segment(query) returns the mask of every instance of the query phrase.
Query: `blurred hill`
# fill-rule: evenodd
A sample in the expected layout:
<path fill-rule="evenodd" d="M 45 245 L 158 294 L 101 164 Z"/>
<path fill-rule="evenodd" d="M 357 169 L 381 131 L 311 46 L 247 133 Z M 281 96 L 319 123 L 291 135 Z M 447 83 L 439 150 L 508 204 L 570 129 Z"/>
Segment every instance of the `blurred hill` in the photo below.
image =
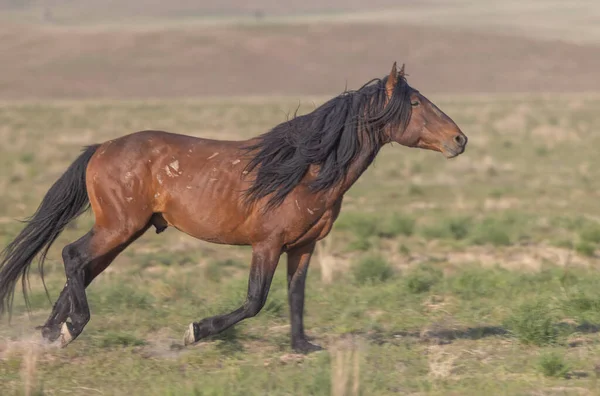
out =
<path fill-rule="evenodd" d="M 600 90 L 600 27 L 592 22 L 600 9 L 600 2 L 572 1 L 568 5 L 550 0 L 531 3 L 509 1 L 499 4 L 489 1 L 476 2 L 464 0 L 447 2 L 379 0 L 367 2 L 371 8 L 364 9 L 365 1 L 310 1 L 294 4 L 265 0 L 250 3 L 239 1 L 136 0 L 127 2 L 90 0 L 84 1 L 60 0 L 34 1 L 0 0 L 0 65 L 0 99 L 105 97 L 110 98 L 199 96 L 332 94 L 342 91 L 345 86 L 356 88 L 372 78 L 385 75 L 393 61 L 406 62 L 410 83 L 425 93 L 588 92 Z"/>

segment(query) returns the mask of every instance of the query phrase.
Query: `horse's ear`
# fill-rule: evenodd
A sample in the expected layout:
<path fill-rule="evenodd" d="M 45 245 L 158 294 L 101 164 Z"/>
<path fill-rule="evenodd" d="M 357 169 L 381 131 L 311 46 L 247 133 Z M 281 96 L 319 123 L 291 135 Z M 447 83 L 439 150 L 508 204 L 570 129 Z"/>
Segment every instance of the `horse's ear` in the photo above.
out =
<path fill-rule="evenodd" d="M 393 63 L 392 69 L 386 83 L 386 88 L 387 96 L 391 98 L 394 89 L 398 81 L 398 77 L 397 66 L 396 62 Z"/>
<path fill-rule="evenodd" d="M 405 64 L 403 63 L 400 71 L 398 75 L 399 75 L 400 79 L 401 78 L 405 77 Z"/>

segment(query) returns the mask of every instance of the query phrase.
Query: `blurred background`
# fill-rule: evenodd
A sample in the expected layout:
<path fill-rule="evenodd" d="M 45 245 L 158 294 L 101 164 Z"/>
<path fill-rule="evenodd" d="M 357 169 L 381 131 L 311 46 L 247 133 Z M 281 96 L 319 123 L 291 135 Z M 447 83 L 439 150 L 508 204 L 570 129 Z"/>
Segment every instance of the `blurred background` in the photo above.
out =
<path fill-rule="evenodd" d="M 597 72 L 600 68 L 598 8 L 595 1 L 505 1 L 500 4 L 490 1 L 442 0 L 300 1 L 294 3 L 264 0 L 248 2 L 241 1 L 133 0 L 129 1 L 1 0 L 0 5 L 2 27 L 0 34 L 0 59 L 2 66 L 0 97 L 8 99 L 35 98 L 129 98 L 199 96 L 331 94 L 340 92 L 345 86 L 356 87 L 376 76 L 383 75 L 394 60 L 406 63 L 411 82 L 425 92 L 448 93 L 474 93 L 594 91 L 598 89 Z"/>
<path fill-rule="evenodd" d="M 0 246 L 5 246 L 22 230 L 20 220 L 32 214 L 46 191 L 76 157 L 81 147 L 144 129 L 160 129 L 207 138 L 244 139 L 267 131 L 295 112 L 306 114 L 334 95 L 388 74 L 393 62 L 405 63 L 409 82 L 453 118 L 469 138 L 467 152 L 449 162 L 437 153 L 386 146 L 372 166 L 347 194 L 342 213 L 330 236 L 319 244 L 308 279 L 305 324 L 308 335 L 328 350 L 303 357 L 290 351 L 284 256 L 261 314 L 208 341 L 184 349 L 181 336 L 191 321 L 237 308 L 245 298 L 250 248 L 212 245 L 170 229 L 159 235 L 149 232 L 126 250 L 87 290 L 93 317 L 81 336 L 65 350 L 42 344 L 34 326 L 43 323 L 52 309 L 34 267 L 31 278 L 32 312 L 28 314 L 18 286 L 12 323 L 0 322 L 0 394 L 287 395 L 482 395 L 595 395 L 600 368 L 600 259 L 600 156 L 600 1 L 383 0 L 257 1 L 218 0 L 0 0 Z M 74 222 L 58 239 L 45 266 L 52 303 L 65 283 L 60 249 L 85 233 L 94 223 L 91 212 Z"/>

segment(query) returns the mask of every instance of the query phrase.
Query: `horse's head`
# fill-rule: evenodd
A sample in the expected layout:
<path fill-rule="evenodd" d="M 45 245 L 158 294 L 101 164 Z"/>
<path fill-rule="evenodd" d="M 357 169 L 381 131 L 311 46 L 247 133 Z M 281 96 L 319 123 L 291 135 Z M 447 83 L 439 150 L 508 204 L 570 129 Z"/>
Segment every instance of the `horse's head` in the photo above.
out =
<path fill-rule="evenodd" d="M 411 114 L 405 128 L 400 128 L 390 131 L 391 140 L 408 147 L 416 147 L 440 152 L 448 158 L 452 158 L 464 152 L 468 139 L 450 117 L 449 117 L 418 91 L 408 86 L 404 77 L 404 64 L 398 73 L 395 62 L 386 82 L 386 90 L 390 104 L 394 101 L 406 101 L 410 100 Z M 399 98 L 392 97 L 401 93 L 405 97 Z M 406 86 L 399 87 L 402 83 Z"/>

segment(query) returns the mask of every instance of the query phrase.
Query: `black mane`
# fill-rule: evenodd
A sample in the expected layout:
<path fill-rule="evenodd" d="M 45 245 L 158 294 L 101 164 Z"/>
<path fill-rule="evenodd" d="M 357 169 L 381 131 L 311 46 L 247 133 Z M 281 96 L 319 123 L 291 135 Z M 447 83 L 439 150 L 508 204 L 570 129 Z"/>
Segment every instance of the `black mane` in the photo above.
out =
<path fill-rule="evenodd" d="M 246 201 L 251 202 L 273 193 L 268 202 L 268 207 L 278 206 L 285 198 L 301 181 L 312 164 L 320 166 L 318 175 L 309 186 L 313 191 L 322 191 L 332 187 L 343 180 L 351 164 L 365 145 L 370 151 L 369 163 L 373 160 L 385 140 L 384 126 L 388 125 L 405 130 L 411 115 L 410 94 L 412 89 L 400 74 L 391 98 L 387 105 L 386 83 L 388 78 L 372 80 L 357 91 L 347 91 L 332 99 L 308 114 L 296 117 L 278 125 L 268 132 L 258 137 L 258 142 L 245 148 L 253 155 L 245 171 L 250 172 L 257 167 L 257 173 L 252 185 L 246 192 Z M 361 137 L 361 131 L 366 131 L 367 142 Z"/>

